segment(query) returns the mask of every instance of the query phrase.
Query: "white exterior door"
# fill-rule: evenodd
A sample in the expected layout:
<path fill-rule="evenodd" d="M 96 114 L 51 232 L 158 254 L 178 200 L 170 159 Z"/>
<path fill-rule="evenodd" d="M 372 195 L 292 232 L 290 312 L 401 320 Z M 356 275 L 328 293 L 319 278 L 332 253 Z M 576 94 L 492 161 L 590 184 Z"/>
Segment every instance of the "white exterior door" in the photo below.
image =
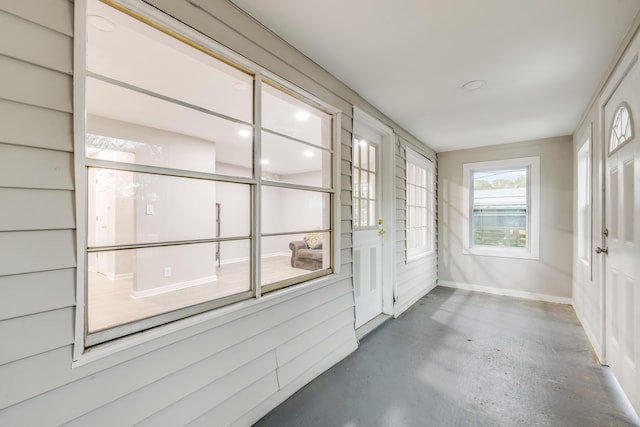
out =
<path fill-rule="evenodd" d="M 638 121 L 640 117 L 640 66 L 636 63 L 604 107 L 606 158 L 605 218 L 607 233 L 608 255 L 606 261 L 606 360 L 636 410 L 640 412 L 640 145 Z M 598 253 L 603 249 L 597 248 Z"/>
<path fill-rule="evenodd" d="M 380 217 L 380 194 L 379 141 L 374 141 L 357 135 L 354 139 L 353 160 L 353 252 L 355 309 L 355 327 L 358 328 L 381 313 L 383 304 L 382 281 L 382 243 Z"/>

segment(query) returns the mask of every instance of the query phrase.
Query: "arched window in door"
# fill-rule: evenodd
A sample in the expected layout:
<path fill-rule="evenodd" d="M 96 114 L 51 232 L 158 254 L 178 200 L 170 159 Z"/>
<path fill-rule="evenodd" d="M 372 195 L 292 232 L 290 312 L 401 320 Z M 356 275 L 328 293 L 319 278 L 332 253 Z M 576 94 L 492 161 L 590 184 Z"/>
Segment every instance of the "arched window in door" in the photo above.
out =
<path fill-rule="evenodd" d="M 610 137 L 610 153 L 614 151 L 622 145 L 632 139 L 633 135 L 633 130 L 631 113 L 627 104 L 623 102 L 617 109 L 614 116 L 611 128 Z"/>

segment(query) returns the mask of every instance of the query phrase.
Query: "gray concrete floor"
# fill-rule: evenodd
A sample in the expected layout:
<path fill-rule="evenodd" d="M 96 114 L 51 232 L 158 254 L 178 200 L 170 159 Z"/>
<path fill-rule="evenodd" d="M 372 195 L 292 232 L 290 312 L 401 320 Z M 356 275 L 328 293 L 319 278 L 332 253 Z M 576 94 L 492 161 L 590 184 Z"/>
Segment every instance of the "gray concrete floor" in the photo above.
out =
<path fill-rule="evenodd" d="M 323 426 L 373 427 L 386 426 L 639 426 L 640 422 L 623 398 L 608 368 L 599 365 L 571 306 L 488 295 L 438 287 L 399 318 L 387 322 L 364 339 L 357 351 L 310 383 L 258 422 L 255 426 Z"/>

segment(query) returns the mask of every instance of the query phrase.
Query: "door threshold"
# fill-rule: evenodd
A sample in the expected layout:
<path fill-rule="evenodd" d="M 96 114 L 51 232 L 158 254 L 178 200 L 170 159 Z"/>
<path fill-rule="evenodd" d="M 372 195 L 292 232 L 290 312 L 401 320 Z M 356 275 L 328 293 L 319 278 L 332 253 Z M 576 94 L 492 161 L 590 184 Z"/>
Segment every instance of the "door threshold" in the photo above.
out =
<path fill-rule="evenodd" d="M 356 329 L 356 336 L 359 342 L 360 341 L 380 326 L 385 323 L 392 318 L 391 315 L 382 313 L 377 316 L 363 325 Z"/>

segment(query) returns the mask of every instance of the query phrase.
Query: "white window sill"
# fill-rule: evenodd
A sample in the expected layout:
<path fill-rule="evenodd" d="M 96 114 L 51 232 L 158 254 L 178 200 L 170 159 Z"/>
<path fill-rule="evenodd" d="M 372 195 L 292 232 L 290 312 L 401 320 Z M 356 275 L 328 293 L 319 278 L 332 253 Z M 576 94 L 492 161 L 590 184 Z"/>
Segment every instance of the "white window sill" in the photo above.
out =
<path fill-rule="evenodd" d="M 405 264 L 408 264 L 414 261 L 421 260 L 419 259 L 425 258 L 433 254 L 435 252 L 432 250 L 428 251 L 426 251 L 421 253 L 410 255 L 412 256 L 407 256 L 406 259 Z"/>
<path fill-rule="evenodd" d="M 465 247 L 463 250 L 463 254 L 467 255 L 484 256 L 508 258 L 525 259 L 539 260 L 539 253 L 536 251 L 533 252 L 525 248 L 513 248 L 491 247 L 483 247 L 478 246 L 470 248 Z"/>

